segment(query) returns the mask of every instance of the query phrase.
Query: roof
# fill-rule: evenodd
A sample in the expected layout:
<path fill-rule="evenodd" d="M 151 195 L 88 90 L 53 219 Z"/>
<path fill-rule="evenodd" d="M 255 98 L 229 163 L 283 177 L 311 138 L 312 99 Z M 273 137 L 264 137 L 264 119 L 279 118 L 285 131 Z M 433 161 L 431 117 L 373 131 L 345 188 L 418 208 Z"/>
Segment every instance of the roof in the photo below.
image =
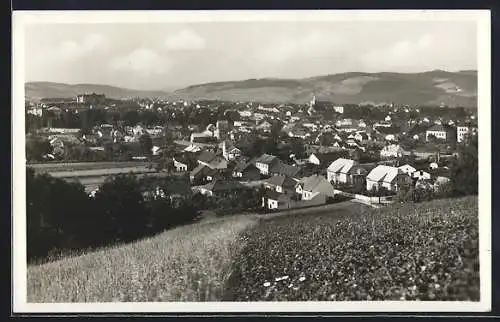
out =
<path fill-rule="evenodd" d="M 214 192 L 220 191 L 224 191 L 244 188 L 245 186 L 238 182 L 239 181 L 229 180 L 215 180 L 203 186 L 204 189 Z"/>
<path fill-rule="evenodd" d="M 408 168 L 414 170 L 412 171 L 416 171 L 416 169 L 412 166 L 408 164 L 406 164 L 399 167 L 399 169 L 401 169 Z"/>
<path fill-rule="evenodd" d="M 335 172 L 348 173 L 355 164 L 356 162 L 353 160 L 342 158 L 338 158 L 337 160 L 333 161 L 327 169 L 327 170 L 331 172 Z"/>
<path fill-rule="evenodd" d="M 277 159 L 277 157 L 272 155 L 267 154 L 263 154 L 254 162 L 258 163 L 262 163 L 269 164 L 275 160 Z"/>
<path fill-rule="evenodd" d="M 273 190 L 266 189 L 264 192 L 264 197 L 272 200 L 281 201 L 287 199 L 287 196 L 283 194 L 277 192 Z"/>
<path fill-rule="evenodd" d="M 360 165 L 355 165 L 351 168 L 350 172 L 354 175 L 366 175 L 368 172 L 368 170 L 364 167 Z"/>
<path fill-rule="evenodd" d="M 315 156 L 319 159 L 321 163 L 328 163 L 338 159 L 341 155 L 343 153 L 339 153 L 339 151 L 334 151 L 336 152 L 324 153 L 314 153 Z"/>
<path fill-rule="evenodd" d="M 401 169 L 395 167 L 383 165 L 378 165 L 378 166 L 371 170 L 367 177 L 367 179 L 374 181 L 392 182 L 396 176 L 403 173 Z"/>
<path fill-rule="evenodd" d="M 296 176 L 300 169 L 299 167 L 294 166 L 286 164 L 280 161 L 272 167 L 269 171 L 269 172 L 287 176 L 292 177 Z"/>
<path fill-rule="evenodd" d="M 206 151 L 204 151 L 198 156 L 197 160 L 202 162 L 209 163 L 216 158 L 216 154 L 212 153 L 214 152 Z"/>
<path fill-rule="evenodd" d="M 429 131 L 439 131 L 443 132 L 450 131 L 448 130 L 450 129 L 445 126 L 441 124 L 436 124 L 434 125 L 428 129 L 426 130 Z"/>
<path fill-rule="evenodd" d="M 189 175 L 194 177 L 198 174 L 202 172 L 203 168 L 207 167 L 206 166 L 202 164 L 199 164 L 198 166 L 193 169 L 190 173 L 191 174 Z"/>
<path fill-rule="evenodd" d="M 303 188 L 303 190 L 323 193 L 329 195 L 333 195 L 334 193 L 334 189 L 332 185 L 322 176 L 318 175 L 313 175 L 302 179 L 300 182 Z"/>
<path fill-rule="evenodd" d="M 266 183 L 276 186 L 289 187 L 294 187 L 297 182 L 297 181 L 290 177 L 283 175 L 276 175 L 266 180 Z"/>

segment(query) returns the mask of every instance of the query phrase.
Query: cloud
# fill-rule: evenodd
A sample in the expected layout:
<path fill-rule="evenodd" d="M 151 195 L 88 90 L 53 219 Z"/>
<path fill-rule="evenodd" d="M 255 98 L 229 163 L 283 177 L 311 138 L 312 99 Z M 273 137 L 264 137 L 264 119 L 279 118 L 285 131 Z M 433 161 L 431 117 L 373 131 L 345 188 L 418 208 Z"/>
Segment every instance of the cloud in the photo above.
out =
<path fill-rule="evenodd" d="M 289 38 L 273 42 L 261 48 L 257 52 L 257 58 L 262 61 L 272 63 L 276 63 L 295 58 L 310 58 L 328 55 L 337 50 L 338 50 L 343 41 L 343 39 L 336 35 L 328 34 L 321 31 L 314 31 L 302 37 Z"/>
<path fill-rule="evenodd" d="M 172 65 L 169 59 L 161 56 L 156 52 L 150 49 L 144 48 L 141 48 L 134 50 L 127 55 L 116 57 L 110 62 L 110 69 L 117 71 L 130 71 L 143 74 L 163 74 L 169 71 Z"/>
<path fill-rule="evenodd" d="M 439 48 L 433 48 L 435 40 L 431 34 L 426 34 L 419 37 L 409 40 L 398 41 L 389 46 L 376 48 L 369 50 L 359 57 L 364 66 L 372 70 L 377 70 L 399 68 L 403 67 L 411 69 L 414 66 L 420 66 L 427 61 L 433 61 L 433 52 L 439 51 Z"/>
<path fill-rule="evenodd" d="M 70 61 L 79 59 L 99 50 L 104 48 L 105 43 L 105 39 L 102 35 L 96 34 L 89 34 L 78 40 L 69 40 L 65 41 L 54 47 L 48 49 L 44 54 L 45 58 L 49 59 L 62 60 Z"/>
<path fill-rule="evenodd" d="M 201 37 L 197 34 L 190 30 L 184 29 L 175 35 L 169 36 L 164 40 L 165 48 L 169 50 L 198 50 L 206 48 L 206 43 L 205 39 Z"/>

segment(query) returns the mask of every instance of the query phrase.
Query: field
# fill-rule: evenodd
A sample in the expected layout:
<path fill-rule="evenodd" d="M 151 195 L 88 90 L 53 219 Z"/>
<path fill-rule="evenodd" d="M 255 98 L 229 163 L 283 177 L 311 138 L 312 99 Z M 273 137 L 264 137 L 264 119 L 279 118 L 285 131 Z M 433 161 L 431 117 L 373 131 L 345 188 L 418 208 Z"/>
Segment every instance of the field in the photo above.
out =
<path fill-rule="evenodd" d="M 314 300 L 318 301 L 351 300 L 479 300 L 478 215 L 477 196 L 460 199 L 439 200 L 417 205 L 396 205 L 389 208 L 375 209 L 359 214 L 345 213 L 340 216 L 330 216 L 322 214 L 308 214 L 300 216 L 274 218 L 245 233 L 243 237 L 247 244 L 236 261 L 233 275 L 230 280 L 227 298 L 239 301 Z"/>
<path fill-rule="evenodd" d="M 388 208 L 375 209 L 349 202 L 297 211 L 288 215 L 238 215 L 225 218 L 217 218 L 178 228 L 132 244 L 110 248 L 45 264 L 28 266 L 28 302 L 157 301 L 215 301 L 336 300 L 479 300 L 477 196 L 458 199 L 439 200 L 417 205 L 395 205 Z"/>
<path fill-rule="evenodd" d="M 148 239 L 131 244 L 102 250 L 84 255 L 65 259 L 41 265 L 28 266 L 28 302 L 98 302 L 121 301 L 207 301 L 221 299 L 224 295 L 224 286 L 229 275 L 233 258 L 245 244 L 239 238 L 239 233 L 258 223 L 256 216 L 237 216 L 230 218 L 212 220 L 178 228 Z"/>
<path fill-rule="evenodd" d="M 37 172 L 65 172 L 76 171 L 99 170 L 111 169 L 126 168 L 137 168 L 141 169 L 146 167 L 149 163 L 142 161 L 126 161 L 122 162 L 86 162 L 64 163 L 39 163 L 27 164 L 27 167 L 31 167 Z"/>

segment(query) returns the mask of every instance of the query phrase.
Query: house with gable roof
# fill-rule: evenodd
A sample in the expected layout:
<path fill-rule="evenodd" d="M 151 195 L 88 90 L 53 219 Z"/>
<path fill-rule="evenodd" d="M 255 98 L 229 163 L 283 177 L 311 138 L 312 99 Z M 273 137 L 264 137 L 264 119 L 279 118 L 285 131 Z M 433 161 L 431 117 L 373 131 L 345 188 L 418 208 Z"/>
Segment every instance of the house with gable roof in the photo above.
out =
<path fill-rule="evenodd" d="M 405 173 L 411 176 L 416 170 L 414 167 L 408 164 L 406 164 L 399 167 L 399 169 L 400 169 Z"/>
<path fill-rule="evenodd" d="M 336 159 L 338 160 L 333 161 L 327 169 L 327 178 L 328 182 L 337 183 L 349 184 L 356 185 L 363 184 L 365 180 L 367 174 L 367 170 L 359 165 L 356 161 L 349 159 L 341 158 Z"/>
<path fill-rule="evenodd" d="M 295 185 L 297 184 L 298 180 L 294 179 L 291 177 L 283 175 L 275 175 L 266 180 L 263 185 L 267 189 L 269 189 L 275 191 L 279 193 L 284 193 L 293 192 L 295 189 Z"/>
<path fill-rule="evenodd" d="M 296 184 L 295 189 L 296 193 L 300 194 L 302 200 L 312 200 L 313 198 L 320 197 L 325 199 L 329 197 L 334 197 L 335 193 L 334 188 L 323 176 L 317 175 L 313 175 L 302 179 Z"/>
<path fill-rule="evenodd" d="M 275 156 L 267 154 L 262 154 L 259 158 L 255 160 L 255 165 L 263 175 L 268 175 L 270 172 L 271 167 L 275 166 L 279 163 L 279 159 Z"/>
<path fill-rule="evenodd" d="M 404 185 L 408 185 L 412 183 L 411 177 L 400 169 L 396 167 L 384 165 L 379 165 L 371 170 L 368 174 L 366 178 L 366 187 L 367 191 L 378 190 L 383 187 L 390 191 L 398 191 L 400 187 Z"/>
<path fill-rule="evenodd" d="M 242 157 L 236 164 L 233 169 L 232 173 L 232 177 L 239 180 L 246 181 L 255 181 L 261 179 L 261 174 L 259 169 L 255 165 L 255 160 L 248 160 Z"/>

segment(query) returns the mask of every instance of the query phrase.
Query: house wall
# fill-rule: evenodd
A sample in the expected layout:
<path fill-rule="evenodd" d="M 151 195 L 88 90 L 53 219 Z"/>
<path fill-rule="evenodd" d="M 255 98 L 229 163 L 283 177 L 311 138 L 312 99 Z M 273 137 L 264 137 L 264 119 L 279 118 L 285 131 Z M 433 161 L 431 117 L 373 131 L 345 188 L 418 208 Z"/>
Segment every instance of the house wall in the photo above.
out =
<path fill-rule="evenodd" d="M 269 165 L 262 163 L 258 162 L 257 164 L 256 162 L 256 166 L 262 174 L 267 175 L 269 172 Z"/>
<path fill-rule="evenodd" d="M 332 180 L 335 184 L 337 181 L 337 176 L 335 172 L 327 171 L 327 180 L 328 182 L 332 182 Z"/>
<path fill-rule="evenodd" d="M 363 175 L 351 175 L 351 180 L 352 184 L 356 185 L 360 185 L 364 184 L 365 178 Z"/>
<path fill-rule="evenodd" d="M 302 200 L 310 200 L 319 193 L 314 193 L 310 191 L 303 190 L 302 193 Z"/>
<path fill-rule="evenodd" d="M 366 187 L 368 191 L 370 191 L 375 188 L 376 189 L 378 190 L 380 187 L 380 186 L 379 182 L 368 179 L 367 178 Z"/>
<path fill-rule="evenodd" d="M 386 188 L 387 190 L 391 191 L 395 191 L 397 190 L 396 187 L 395 183 L 386 182 L 382 182 L 382 185 L 381 186 Z"/>
<path fill-rule="evenodd" d="M 183 171 L 187 171 L 187 165 L 186 165 L 174 160 L 174 167 L 177 169 L 175 170 L 179 172 Z"/>
<path fill-rule="evenodd" d="M 268 199 L 268 209 L 277 209 L 278 207 L 278 201 L 270 199 Z"/>
<path fill-rule="evenodd" d="M 308 158 L 309 163 L 315 164 L 316 165 L 320 165 L 320 161 L 316 156 L 312 155 Z"/>
<path fill-rule="evenodd" d="M 338 181 L 344 183 L 349 183 L 349 177 L 348 175 L 344 173 L 340 173 L 339 176 Z"/>

